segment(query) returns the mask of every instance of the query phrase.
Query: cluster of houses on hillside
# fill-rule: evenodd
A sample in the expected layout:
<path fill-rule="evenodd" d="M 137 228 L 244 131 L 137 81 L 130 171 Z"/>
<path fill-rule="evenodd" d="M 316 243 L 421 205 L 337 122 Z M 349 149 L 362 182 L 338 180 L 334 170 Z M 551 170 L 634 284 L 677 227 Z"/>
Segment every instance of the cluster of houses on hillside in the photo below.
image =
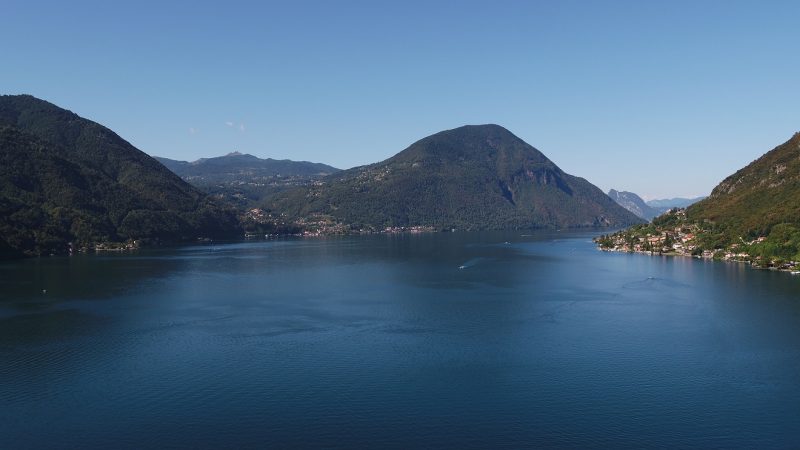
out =
<path fill-rule="evenodd" d="M 766 238 L 762 236 L 750 241 L 743 240 L 739 243 L 734 243 L 723 249 L 717 249 L 711 250 L 702 248 L 697 242 L 698 235 L 703 232 L 697 224 L 687 222 L 684 210 L 678 209 L 669 212 L 676 218 L 672 225 L 657 226 L 653 225 L 636 227 L 609 235 L 599 237 L 595 239 L 601 250 L 607 251 L 628 252 L 665 255 L 686 256 L 708 259 L 716 259 L 749 263 L 755 266 L 795 272 L 800 267 L 800 263 L 793 261 L 786 262 L 766 261 L 759 257 L 754 257 L 746 251 L 749 246 L 763 242 Z"/>
<path fill-rule="evenodd" d="M 407 233 L 424 233 L 437 231 L 433 226 L 399 226 L 387 227 L 382 229 L 370 227 L 364 228 L 356 228 L 341 222 L 329 215 L 318 213 L 312 214 L 308 217 L 298 219 L 293 221 L 288 219 L 285 214 L 274 214 L 267 212 L 260 208 L 251 208 L 245 212 L 242 218 L 243 223 L 269 225 L 276 232 L 271 236 L 285 235 L 308 236 L 320 236 L 354 234 L 363 234 L 384 233 L 388 234 Z M 247 238 L 260 237 L 262 233 L 251 231 L 246 234 Z"/>

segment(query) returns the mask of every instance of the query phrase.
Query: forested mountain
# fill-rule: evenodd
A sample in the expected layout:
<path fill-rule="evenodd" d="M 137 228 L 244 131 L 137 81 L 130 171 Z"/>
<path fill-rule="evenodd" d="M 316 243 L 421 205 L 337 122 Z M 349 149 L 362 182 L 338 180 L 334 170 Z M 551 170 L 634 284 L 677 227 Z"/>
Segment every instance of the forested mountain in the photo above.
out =
<path fill-rule="evenodd" d="M 174 240 L 231 235 L 238 232 L 238 222 L 233 212 L 215 202 L 107 128 L 47 102 L 28 95 L 0 96 L 0 240 L 0 250 L 5 254 L 46 254 L 68 252 L 70 242 L 73 249 L 137 240 Z"/>
<path fill-rule="evenodd" d="M 714 224 L 704 235 L 706 246 L 723 247 L 763 236 L 767 242 L 762 244 L 765 254 L 775 254 L 784 257 L 800 257 L 800 133 L 796 133 L 793 137 L 727 178 L 716 186 L 709 197 L 687 208 L 686 215 L 690 221 Z"/>
<path fill-rule="evenodd" d="M 800 132 L 786 142 L 770 151 L 724 180 L 714 189 L 708 198 L 693 205 L 687 209 L 687 214 L 690 219 L 707 220 L 717 223 L 739 234 L 766 235 L 774 225 L 781 223 L 790 223 L 800 225 Z"/>
<path fill-rule="evenodd" d="M 585 180 L 565 173 L 540 152 L 497 124 L 463 127 L 438 133 L 423 139 L 383 162 L 342 171 L 313 184 L 278 195 L 265 205 L 268 210 L 284 214 L 288 217 L 309 221 L 324 218 L 356 228 L 373 228 L 415 226 L 467 229 L 503 229 L 549 227 L 623 226 L 641 222 L 637 217 L 618 205 L 600 190 Z"/>
<path fill-rule="evenodd" d="M 641 218 L 649 221 L 664 211 L 649 206 L 643 199 L 633 192 L 623 191 L 618 191 L 611 189 L 608 193 L 609 197 L 629 211 Z"/>
<path fill-rule="evenodd" d="M 184 180 L 206 192 L 211 193 L 243 208 L 249 207 L 266 196 L 294 187 L 306 185 L 323 176 L 335 173 L 340 170 L 324 164 L 302 161 L 262 159 L 252 155 L 235 152 L 220 157 L 204 158 L 191 162 L 174 160 L 160 157 L 154 157 L 161 163 Z"/>
<path fill-rule="evenodd" d="M 323 164 L 304 161 L 278 160 L 270 158 L 262 159 L 252 155 L 233 152 L 224 156 L 200 159 L 192 162 L 174 160 L 160 157 L 154 157 L 173 172 L 188 181 L 193 181 L 206 184 L 218 183 L 245 182 L 267 180 L 277 177 L 289 178 L 294 177 L 311 177 L 328 175 L 339 171 L 339 169 Z"/>
<path fill-rule="evenodd" d="M 709 197 L 683 210 L 659 217 L 646 227 L 637 227 L 597 240 L 602 247 L 619 249 L 638 250 L 644 248 L 643 244 L 657 244 L 658 251 L 673 251 L 720 258 L 744 260 L 760 266 L 795 269 L 800 263 L 800 132 L 788 141 L 770 151 L 724 180 L 714 189 Z M 670 248 L 661 245 L 660 238 L 671 242 Z"/>

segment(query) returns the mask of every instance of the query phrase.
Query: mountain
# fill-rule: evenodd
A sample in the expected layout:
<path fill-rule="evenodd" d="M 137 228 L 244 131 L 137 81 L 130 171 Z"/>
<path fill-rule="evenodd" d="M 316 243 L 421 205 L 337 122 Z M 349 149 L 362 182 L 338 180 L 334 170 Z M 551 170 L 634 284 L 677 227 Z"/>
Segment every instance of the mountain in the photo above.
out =
<path fill-rule="evenodd" d="M 656 199 L 658 200 L 645 201 L 635 193 L 626 191 L 618 191 L 611 189 L 607 194 L 619 204 L 639 217 L 649 221 L 673 208 L 685 208 L 705 198 L 706 197 L 688 198 Z"/>
<path fill-rule="evenodd" d="M 154 157 L 173 172 L 187 180 L 192 180 L 205 184 L 263 180 L 279 177 L 285 178 L 296 177 L 314 177 L 328 175 L 339 171 L 339 169 L 323 164 L 304 161 L 265 159 L 261 159 L 253 155 L 234 152 L 224 156 L 209 158 L 202 158 L 192 162 L 180 161 L 159 157 Z"/>
<path fill-rule="evenodd" d="M 266 202 L 265 209 L 308 223 L 326 220 L 356 228 L 372 228 L 422 226 L 444 229 L 522 229 L 542 227 L 617 227 L 642 222 L 639 218 L 621 207 L 588 181 L 565 173 L 540 152 L 497 124 L 462 127 L 438 133 L 420 140 L 394 156 L 382 162 L 338 172 L 309 186 L 282 193 Z"/>
<path fill-rule="evenodd" d="M 238 232 L 238 223 L 234 213 L 215 202 L 107 128 L 47 102 L 28 95 L 0 96 L 0 236 L 0 251 L 5 255 L 66 253 L 71 242 L 77 248 L 136 240 L 180 240 L 201 237 L 227 236 Z"/>
<path fill-rule="evenodd" d="M 618 191 L 611 189 L 607 195 L 620 205 L 637 216 L 648 221 L 664 212 L 664 211 L 650 206 L 640 197 L 635 193 L 624 191 Z"/>
<path fill-rule="evenodd" d="M 194 186 L 238 206 L 242 209 L 248 208 L 267 196 L 295 187 L 309 184 L 320 177 L 338 172 L 340 169 L 323 164 L 304 161 L 261 159 L 252 155 L 234 152 L 224 156 L 200 159 L 193 162 L 181 161 L 158 157 L 154 157 L 173 172 Z"/>
<path fill-rule="evenodd" d="M 775 148 L 727 178 L 714 188 L 709 197 L 687 208 L 687 215 L 690 219 L 708 221 L 715 223 L 732 233 L 754 236 L 767 236 L 775 225 L 785 223 L 800 226 L 800 133 L 796 133 L 791 139 Z"/>
<path fill-rule="evenodd" d="M 663 212 L 673 208 L 685 208 L 697 202 L 706 198 L 705 196 L 699 196 L 701 197 L 688 198 L 657 199 L 646 201 L 647 205 L 654 208 L 659 209 Z"/>
<path fill-rule="evenodd" d="M 599 237 L 595 240 L 602 249 L 670 253 L 748 262 L 756 266 L 795 271 L 800 270 L 800 133 L 796 133 L 791 139 L 775 148 L 727 178 L 714 188 L 710 196 L 684 209 L 676 209 L 653 220 L 652 224 L 635 226 L 612 235 Z"/>

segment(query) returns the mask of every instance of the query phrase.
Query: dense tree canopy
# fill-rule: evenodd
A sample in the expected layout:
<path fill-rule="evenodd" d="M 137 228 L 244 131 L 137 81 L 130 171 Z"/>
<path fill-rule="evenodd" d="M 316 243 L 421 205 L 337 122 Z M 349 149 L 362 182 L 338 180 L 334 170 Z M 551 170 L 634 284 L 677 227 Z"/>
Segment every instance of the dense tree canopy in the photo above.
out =
<path fill-rule="evenodd" d="M 550 227 L 622 226 L 642 221 L 614 202 L 600 190 L 583 179 L 566 174 L 540 152 L 498 125 L 464 126 L 422 139 L 385 162 L 338 172 L 313 185 L 277 195 L 265 203 L 265 208 L 299 218 L 320 214 L 331 216 L 342 222 L 356 226 L 384 227 L 417 225 L 461 229 L 501 229 Z"/>
<path fill-rule="evenodd" d="M 0 96 L 0 240 L 0 250 L 4 255 L 65 253 L 72 242 L 72 248 L 91 247 L 96 244 L 142 240 L 177 240 L 238 233 L 238 224 L 233 213 L 210 199 L 108 129 L 49 103 L 30 96 Z"/>

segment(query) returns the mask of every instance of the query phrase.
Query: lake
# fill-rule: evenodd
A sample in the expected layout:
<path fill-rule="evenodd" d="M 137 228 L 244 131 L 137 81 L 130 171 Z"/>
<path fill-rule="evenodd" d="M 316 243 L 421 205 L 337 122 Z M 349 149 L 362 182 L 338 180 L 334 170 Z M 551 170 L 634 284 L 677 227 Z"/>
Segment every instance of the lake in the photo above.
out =
<path fill-rule="evenodd" d="M 784 448 L 800 446 L 800 277 L 723 262 L 598 252 L 591 241 L 592 232 L 451 233 L 314 238 L 206 245 L 115 254 L 33 259 L 0 265 L 0 448 L 104 448 L 447 447 L 507 448 L 544 447 Z"/>

